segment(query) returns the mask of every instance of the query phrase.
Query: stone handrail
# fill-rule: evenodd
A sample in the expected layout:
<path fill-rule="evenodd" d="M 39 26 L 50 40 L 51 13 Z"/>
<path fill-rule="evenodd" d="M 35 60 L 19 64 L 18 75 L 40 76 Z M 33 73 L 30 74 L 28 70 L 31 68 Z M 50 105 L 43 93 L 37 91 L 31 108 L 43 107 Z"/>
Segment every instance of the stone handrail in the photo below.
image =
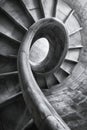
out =
<path fill-rule="evenodd" d="M 31 26 L 24 39 L 19 51 L 18 60 L 19 80 L 20 78 L 21 87 L 25 101 L 29 110 L 31 113 L 36 125 L 37 125 L 38 129 L 43 130 L 70 130 L 68 126 L 66 124 L 61 118 L 55 110 L 48 101 L 42 92 L 37 83 L 35 80 L 34 75 L 33 75 L 31 66 L 29 62 L 29 54 L 31 46 L 37 38 L 38 37 L 39 39 L 39 35 L 38 35 L 41 30 L 42 30 L 42 32 L 44 27 L 46 30 L 46 26 L 50 25 L 54 25 L 52 29 L 59 27 L 60 22 L 53 18 L 49 18 L 47 19 L 43 19 L 38 21 L 38 22 Z M 65 51 L 64 51 L 62 55 L 65 55 Z M 49 29 L 49 31 L 51 26 L 47 29 Z M 59 62 L 62 62 L 60 59 Z M 57 31 L 56 28 L 55 30 Z"/>

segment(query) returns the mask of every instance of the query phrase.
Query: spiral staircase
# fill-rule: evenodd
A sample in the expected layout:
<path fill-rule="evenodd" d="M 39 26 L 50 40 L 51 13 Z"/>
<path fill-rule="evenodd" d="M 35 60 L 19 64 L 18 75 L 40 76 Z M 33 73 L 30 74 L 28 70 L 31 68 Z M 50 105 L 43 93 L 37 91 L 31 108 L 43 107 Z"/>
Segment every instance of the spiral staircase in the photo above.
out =
<path fill-rule="evenodd" d="M 19 82 L 19 78 L 18 73 L 19 73 L 17 65 L 17 57 L 20 45 L 24 42 L 27 32 L 31 28 L 33 24 L 37 24 L 40 19 L 55 18 L 62 21 L 67 31 L 68 39 L 69 37 L 67 52 L 64 59 L 61 64 L 60 68 L 56 69 L 49 74 L 39 73 L 32 67 L 33 72 L 32 72 L 35 79 L 44 94 L 50 103 L 56 111 L 61 117 L 69 127 L 72 130 L 87 130 L 87 89 L 86 91 L 87 85 L 87 69 L 86 65 L 87 59 L 87 16 L 87 0 L 82 1 L 80 0 L 74 1 L 76 0 L 49 0 L 51 1 L 45 0 L 14 0 L 16 1 L 8 0 L 1 0 L 0 3 L 0 130 L 23 130 L 32 129 L 36 130 L 37 129 L 32 117 L 26 106 L 22 95 L 21 86 Z M 28 61 L 32 66 L 42 62 L 42 56 L 44 60 L 47 57 L 50 50 L 49 45 L 49 41 L 43 38 L 37 39 L 31 47 L 30 56 L 30 60 Z M 50 60 L 54 63 L 54 58 Z"/>

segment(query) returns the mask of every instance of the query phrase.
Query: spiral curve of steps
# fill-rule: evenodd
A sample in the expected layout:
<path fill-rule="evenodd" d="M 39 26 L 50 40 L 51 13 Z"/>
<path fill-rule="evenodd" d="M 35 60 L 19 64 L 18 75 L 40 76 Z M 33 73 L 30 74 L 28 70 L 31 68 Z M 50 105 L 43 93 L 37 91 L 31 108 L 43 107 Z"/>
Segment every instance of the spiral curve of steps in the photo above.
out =
<path fill-rule="evenodd" d="M 3 120 L 1 117 L 1 122 L 6 122 L 8 126 L 2 125 L 1 129 L 3 130 L 7 128 L 7 126 L 9 130 L 13 127 L 9 125 L 10 121 L 7 116 L 4 119 L 5 113 L 6 110 L 8 112 L 9 107 L 14 101 L 17 107 L 19 101 L 23 103 L 21 103 L 21 106 L 25 107 L 23 109 L 26 109 L 23 100 L 21 97 L 22 92 L 21 91 L 19 82 L 18 78 L 17 61 L 17 56 L 20 45 L 27 31 L 33 23 L 37 22 L 39 19 L 43 18 L 54 17 L 61 20 L 65 25 L 68 31 L 69 38 L 69 42 L 68 51 L 67 53 L 64 61 L 60 67 L 60 71 L 56 72 L 51 75 L 47 76 L 38 76 L 36 73 L 35 77 L 38 83 L 43 89 L 43 91 L 47 98 L 56 110 L 62 117 L 72 130 L 76 129 L 81 130 L 84 128 L 84 130 L 87 128 L 86 123 L 87 117 L 84 117 L 84 113 L 80 113 L 86 111 L 86 110 L 82 111 L 78 108 L 82 107 L 79 103 L 80 101 L 77 103 L 77 99 L 80 100 L 79 95 L 83 99 L 81 103 L 86 100 L 86 76 L 87 76 L 86 69 L 86 60 L 87 62 L 86 55 L 86 24 L 85 19 L 87 12 L 82 8 L 85 6 L 86 0 L 82 3 L 81 0 L 78 0 L 75 5 L 75 1 L 67 0 L 50 0 L 50 5 L 48 0 L 14 0 L 16 1 L 8 0 L 1 0 L 0 3 L 0 103 Z M 75 108 L 73 108 L 74 103 L 76 103 Z M 19 113 L 19 116 L 22 112 L 22 109 Z M 5 108 L 3 107 L 7 105 L 7 109 Z M 3 113 L 2 109 L 6 109 Z M 79 127 L 82 122 L 81 128 L 79 128 Z M 15 122 L 14 125 L 16 124 L 17 126 L 17 122 Z M 37 49 L 39 48 L 35 48 L 33 49 Z M 84 85 L 85 87 L 83 90 Z M 83 84 L 83 86 L 80 85 Z M 75 122 L 74 120 L 75 117 Z"/>

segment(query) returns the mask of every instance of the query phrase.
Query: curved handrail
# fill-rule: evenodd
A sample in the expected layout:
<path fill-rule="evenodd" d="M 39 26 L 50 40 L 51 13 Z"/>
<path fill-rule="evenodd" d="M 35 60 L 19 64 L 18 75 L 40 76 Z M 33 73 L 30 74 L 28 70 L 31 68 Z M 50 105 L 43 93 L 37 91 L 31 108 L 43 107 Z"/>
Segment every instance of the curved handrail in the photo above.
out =
<path fill-rule="evenodd" d="M 33 44 L 32 40 L 34 39 L 36 33 L 42 25 L 47 24 L 47 25 L 51 23 L 52 24 L 56 23 L 56 25 L 58 21 L 56 19 L 52 18 L 47 18 L 49 19 L 43 19 L 39 21 L 33 25 L 31 27 L 26 35 L 24 40 L 20 48 L 18 58 L 18 63 L 19 77 L 24 98 L 29 110 L 30 111 L 35 122 L 38 128 L 38 129 L 43 130 L 71 130 L 68 127 L 57 113 L 55 110 L 48 101 L 40 89 L 34 78 L 32 71 L 31 66 L 29 62 L 29 53 L 32 42 Z"/>

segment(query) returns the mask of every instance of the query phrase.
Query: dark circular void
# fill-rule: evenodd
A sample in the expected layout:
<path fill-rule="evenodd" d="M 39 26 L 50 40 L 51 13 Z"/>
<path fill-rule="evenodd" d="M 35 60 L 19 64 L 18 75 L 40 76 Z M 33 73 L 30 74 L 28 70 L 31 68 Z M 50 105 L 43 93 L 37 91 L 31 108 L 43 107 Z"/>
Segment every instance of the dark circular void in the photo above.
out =
<path fill-rule="evenodd" d="M 47 18 L 49 19 L 44 19 L 40 20 L 32 26 L 31 26 L 30 30 L 34 31 L 33 32 L 33 36 L 28 36 L 33 38 L 29 40 L 28 39 L 29 43 L 31 40 L 31 48 L 35 41 L 37 41 L 39 39 L 44 37 L 45 38 L 49 41 L 49 51 L 46 57 L 43 61 L 36 65 L 34 65 L 31 63 L 32 68 L 36 73 L 43 74 L 47 74 L 53 72 L 56 68 L 58 71 L 58 69 L 63 61 L 65 57 L 67 51 L 68 43 L 68 35 L 65 27 L 63 23 L 60 21 L 54 18 Z M 32 32 L 29 34 L 32 35 Z"/>

